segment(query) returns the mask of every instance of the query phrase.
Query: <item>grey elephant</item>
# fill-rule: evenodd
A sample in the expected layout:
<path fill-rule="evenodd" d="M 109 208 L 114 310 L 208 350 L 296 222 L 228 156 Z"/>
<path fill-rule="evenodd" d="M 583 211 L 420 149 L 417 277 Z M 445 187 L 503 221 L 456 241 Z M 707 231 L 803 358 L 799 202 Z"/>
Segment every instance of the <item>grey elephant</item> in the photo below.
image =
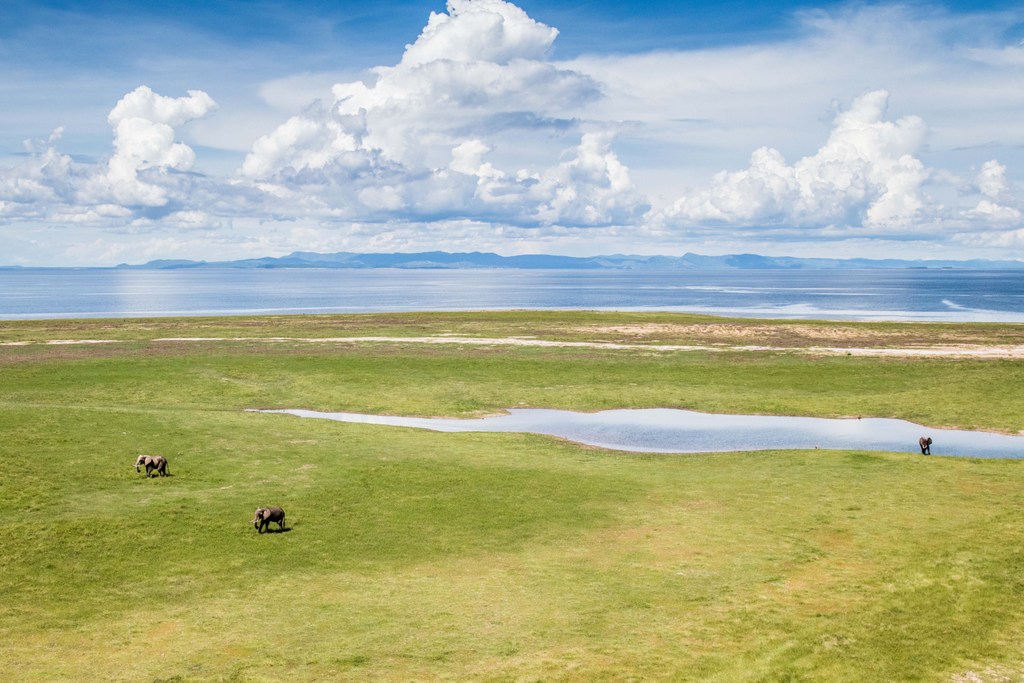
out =
<path fill-rule="evenodd" d="M 145 466 L 147 477 L 151 476 L 154 470 L 158 472 L 159 476 L 167 476 L 167 460 L 162 456 L 139 455 L 135 464 L 138 473 L 140 466 Z"/>
<path fill-rule="evenodd" d="M 256 510 L 253 522 L 254 527 L 259 533 L 263 533 L 264 529 L 269 529 L 270 522 L 277 522 L 281 531 L 285 531 L 285 513 L 283 509 L 279 507 L 261 507 Z"/>
<path fill-rule="evenodd" d="M 919 440 L 919 445 L 922 454 L 930 454 L 930 446 L 932 443 L 932 439 L 929 437 L 921 437 Z"/>

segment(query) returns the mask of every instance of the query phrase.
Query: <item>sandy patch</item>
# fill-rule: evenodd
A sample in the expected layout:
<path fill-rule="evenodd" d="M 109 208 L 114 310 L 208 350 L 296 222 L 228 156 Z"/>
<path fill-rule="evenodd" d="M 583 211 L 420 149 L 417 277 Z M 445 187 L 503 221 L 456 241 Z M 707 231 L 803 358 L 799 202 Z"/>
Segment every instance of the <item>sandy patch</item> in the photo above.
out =
<path fill-rule="evenodd" d="M 894 357 L 937 357 L 993 359 L 1024 359 L 1024 345 L 921 344 L 910 347 L 890 348 L 847 346 L 792 346 L 776 344 L 676 344 L 547 340 L 518 337 L 488 338 L 443 336 L 410 337 L 362 336 L 358 337 L 334 337 L 312 338 L 290 337 L 176 337 L 156 338 L 154 342 L 169 343 L 208 342 L 212 343 L 231 342 L 262 343 L 305 343 L 316 344 L 337 343 L 438 344 L 480 346 L 514 346 L 642 351 L 647 352 L 762 352 L 767 351 L 819 355 L 840 355 Z M 33 343 L 52 345 L 75 345 L 128 343 L 121 340 L 80 339 L 76 340 L 53 340 Z M 34 342 L 6 342 L 8 346 L 25 346 Z"/>
<path fill-rule="evenodd" d="M 953 675 L 949 680 L 953 683 L 1014 683 L 1024 680 L 1024 666 L 994 665 L 978 671 L 968 671 Z"/>
<path fill-rule="evenodd" d="M 52 345 L 65 345 L 88 344 L 97 344 L 120 343 L 124 343 L 120 340 L 107 340 L 87 339 L 85 340 L 48 340 L 45 344 Z"/>
<path fill-rule="evenodd" d="M 1011 346 L 1004 345 L 998 346 L 945 345 L 944 346 L 903 348 L 829 348 L 814 347 L 794 350 L 812 353 L 822 353 L 834 355 L 881 356 L 922 357 L 947 357 L 993 359 L 1017 359 L 1024 358 L 1024 346 L 1019 345 Z"/>

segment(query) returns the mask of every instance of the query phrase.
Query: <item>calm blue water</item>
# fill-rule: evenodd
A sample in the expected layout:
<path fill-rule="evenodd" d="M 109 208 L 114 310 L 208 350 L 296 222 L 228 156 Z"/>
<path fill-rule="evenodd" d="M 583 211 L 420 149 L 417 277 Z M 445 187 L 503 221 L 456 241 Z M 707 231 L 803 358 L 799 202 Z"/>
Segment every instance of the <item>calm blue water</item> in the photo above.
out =
<path fill-rule="evenodd" d="M 766 318 L 1024 322 L 1024 271 L 914 270 L 802 271 L 638 271 L 399 270 L 395 269 L 351 270 L 318 269 L 126 271 L 98 269 L 26 269 L 0 271 L 0 319 L 184 316 L 463 310 L 560 309 L 671 311 Z"/>
<path fill-rule="evenodd" d="M 284 413 L 306 418 L 317 418 L 348 422 L 418 428 L 444 432 L 527 432 L 557 436 L 577 442 L 611 449 L 641 452 L 714 452 L 782 449 L 828 449 L 920 452 L 917 442 L 921 435 L 932 437 L 931 455 L 941 455 L 1024 459 L 1024 437 L 982 432 L 930 428 L 902 420 L 882 418 L 840 419 L 802 417 L 713 414 L 673 409 L 612 410 L 590 413 L 542 409 L 511 409 L 507 415 L 475 419 L 418 418 L 289 409 L 285 410 L 261 410 L 252 412 Z"/>

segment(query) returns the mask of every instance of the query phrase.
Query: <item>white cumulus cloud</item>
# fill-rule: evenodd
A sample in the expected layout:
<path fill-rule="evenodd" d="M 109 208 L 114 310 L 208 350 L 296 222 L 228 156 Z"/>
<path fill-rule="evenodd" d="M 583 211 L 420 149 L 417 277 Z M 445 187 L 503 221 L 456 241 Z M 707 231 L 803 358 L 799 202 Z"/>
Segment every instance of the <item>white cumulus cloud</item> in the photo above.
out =
<path fill-rule="evenodd" d="M 213 98 L 201 91 L 190 91 L 185 97 L 173 98 L 159 95 L 144 85 L 123 96 L 110 113 L 108 119 L 113 131 L 113 147 L 110 156 L 98 162 L 77 162 L 57 149 L 64 129 L 57 129 L 48 139 L 25 142 L 26 156 L 21 164 L 0 171 L 0 221 L 40 221 L 58 225 L 95 225 L 121 227 L 140 217 L 150 223 L 176 211 L 181 215 L 182 204 L 189 203 L 203 204 L 208 210 L 226 207 L 238 211 L 233 192 L 224 184 L 187 175 L 195 162 L 195 153 L 189 146 L 175 139 L 176 129 L 216 108 Z M 180 219 L 167 222 L 171 226 L 185 225 Z"/>
<path fill-rule="evenodd" d="M 554 66 L 545 59 L 558 31 L 530 18 L 522 9 L 501 0 L 450 0 L 446 13 L 433 13 L 423 31 L 395 66 L 375 68 L 368 80 L 335 84 L 331 101 L 315 103 L 255 142 L 239 173 L 285 202 L 279 210 L 309 213 L 337 219 L 378 219 L 449 220 L 455 218 L 495 220 L 514 225 L 600 225 L 638 220 L 648 205 L 633 187 L 627 170 L 612 150 L 610 131 L 584 133 L 560 116 L 564 111 L 600 97 L 597 83 L 582 74 Z M 551 158 L 545 164 L 513 164 L 508 161 L 532 145 Z M 578 134 L 578 145 L 562 150 L 568 162 L 551 155 L 552 138 L 565 136 L 569 130 Z"/>
<path fill-rule="evenodd" d="M 708 222 L 749 225 L 825 226 L 865 226 L 875 228 L 903 228 L 916 222 L 923 206 L 922 185 L 929 177 L 929 171 L 915 155 L 922 146 L 927 128 L 918 116 L 905 116 L 893 122 L 885 119 L 889 94 L 882 89 L 863 94 L 854 100 L 850 108 L 837 116 L 829 138 L 815 154 L 801 158 L 790 166 L 778 150 L 764 147 L 754 151 L 747 169 L 716 174 L 709 187 L 685 194 L 664 212 L 668 219 L 682 224 Z"/>
<path fill-rule="evenodd" d="M 997 198 L 1007 190 L 1009 186 L 1006 178 L 1006 167 L 995 160 L 989 160 L 982 165 L 982 168 L 977 177 L 977 186 L 982 195 L 991 198 Z"/>
<path fill-rule="evenodd" d="M 983 231 L 989 227 L 1003 228 L 1020 226 L 1024 215 L 1021 209 L 1022 203 L 1006 176 L 1006 166 L 993 159 L 983 163 L 970 191 L 976 191 L 980 196 L 976 206 L 964 212 L 962 218 L 966 219 L 969 227 Z M 997 232 L 981 239 L 994 239 L 996 244 L 1003 239 L 1004 233 Z"/>
<path fill-rule="evenodd" d="M 416 41 L 407 47 L 401 62 L 401 66 L 412 67 L 440 60 L 463 62 L 485 61 L 502 64 L 518 59 L 542 59 L 558 34 L 558 30 L 531 19 L 521 8 L 502 0 L 449 0 L 447 4 L 448 14 L 432 12 L 427 24 Z"/>
<path fill-rule="evenodd" d="M 551 169 L 539 178 L 539 185 L 545 198 L 538 212 L 542 222 L 582 226 L 614 223 L 629 224 L 639 220 L 648 207 L 644 198 L 633 187 L 628 169 L 611 149 L 612 136 L 608 134 L 589 133 L 584 135 L 572 158 Z"/>
<path fill-rule="evenodd" d="M 63 128 L 58 128 L 46 140 L 26 141 L 24 145 L 26 153 L 25 161 L 10 169 L 0 169 L 0 218 L 32 218 L 42 216 L 50 205 L 73 201 L 72 158 L 57 151 L 57 144 L 63 133 Z"/>
<path fill-rule="evenodd" d="M 987 199 L 982 199 L 975 208 L 967 213 L 968 217 L 981 220 L 987 223 L 1004 224 L 1018 224 L 1021 222 L 1022 212 L 1014 207 L 1001 205 Z"/>
<path fill-rule="evenodd" d="M 175 141 L 175 129 L 190 121 L 205 116 L 216 108 L 216 103 L 206 92 L 195 90 L 189 91 L 186 97 L 174 98 L 159 95 L 146 86 L 140 86 L 123 97 L 110 112 L 108 119 L 114 133 L 114 152 L 107 163 L 106 173 L 94 178 L 85 192 L 88 199 L 108 198 L 125 205 L 163 206 L 168 200 L 167 190 L 160 182 L 160 176 L 170 170 L 185 171 L 191 169 L 195 161 L 195 154 L 188 145 Z"/>

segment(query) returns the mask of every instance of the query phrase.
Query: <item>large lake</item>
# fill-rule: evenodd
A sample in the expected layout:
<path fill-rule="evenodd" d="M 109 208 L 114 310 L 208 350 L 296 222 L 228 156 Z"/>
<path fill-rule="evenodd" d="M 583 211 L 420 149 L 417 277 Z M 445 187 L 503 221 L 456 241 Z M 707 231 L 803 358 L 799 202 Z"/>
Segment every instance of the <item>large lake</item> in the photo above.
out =
<path fill-rule="evenodd" d="M 0 271 L 0 319 L 52 319 L 57 318 L 201 316 L 221 315 L 537 309 L 567 309 L 687 312 L 762 318 L 1024 322 L 1024 271 L 936 270 L 763 270 L 625 271 L 323 269 L 211 270 L 14 269 Z"/>

